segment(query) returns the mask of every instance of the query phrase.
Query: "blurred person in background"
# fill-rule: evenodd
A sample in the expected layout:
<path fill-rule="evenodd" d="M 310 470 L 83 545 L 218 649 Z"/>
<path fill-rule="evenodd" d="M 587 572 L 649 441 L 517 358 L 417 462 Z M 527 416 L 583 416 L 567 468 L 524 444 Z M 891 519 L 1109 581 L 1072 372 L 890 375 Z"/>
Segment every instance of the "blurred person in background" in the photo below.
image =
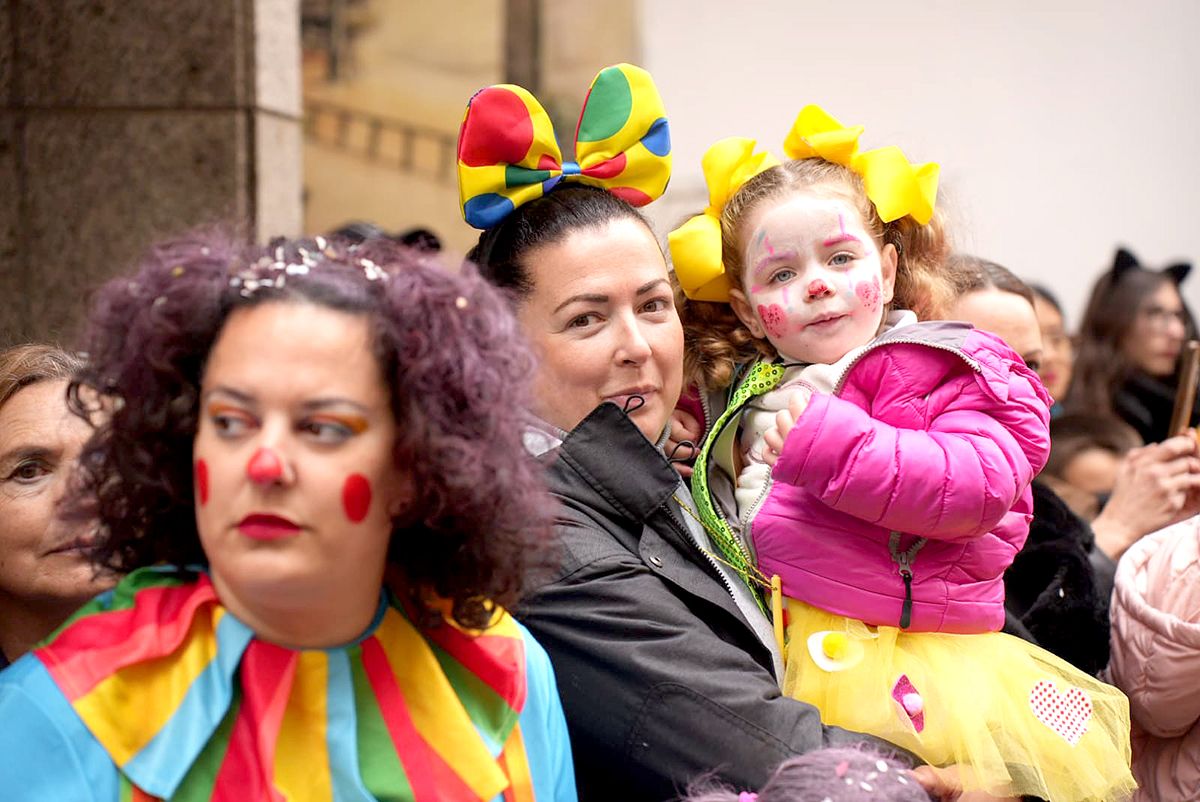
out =
<path fill-rule="evenodd" d="M 1062 308 L 1056 297 L 1047 289 L 1037 284 L 1027 284 L 1033 294 L 1033 306 L 1042 336 L 1043 352 L 1038 372 L 1047 390 L 1054 400 L 1051 410 L 1052 419 L 1063 413 L 1062 401 L 1065 397 L 1071 380 L 1074 355 L 1071 339 L 1066 331 Z"/>
<path fill-rule="evenodd" d="M 1112 267 L 1096 280 L 1079 329 L 1073 378 L 1063 406 L 1069 411 L 1090 414 L 1115 414 L 1137 430 L 1145 443 L 1158 443 L 1179 432 L 1169 432 L 1183 344 L 1197 335 L 1193 316 L 1184 303 L 1178 287 L 1190 272 L 1191 264 L 1176 264 L 1158 272 L 1142 267 L 1134 255 L 1124 248 L 1118 250 Z M 1189 425 L 1195 426 L 1200 417 L 1200 407 L 1196 408 Z"/>
<path fill-rule="evenodd" d="M 1129 697 L 1133 736 L 1133 772 L 1140 786 L 1132 799 L 1136 802 L 1193 802 L 1200 793 L 1200 694 L 1196 693 L 1197 678 L 1200 674 L 1200 518 L 1194 517 L 1144 537 L 1129 549 L 1118 566 L 1112 610 L 1112 658 L 1107 675 Z"/>
<path fill-rule="evenodd" d="M 1094 520 L 1107 502 L 1113 490 L 1123 460 L 1129 451 L 1143 445 L 1136 431 L 1115 416 L 1100 416 L 1071 413 L 1052 419 L 1050 427 L 1052 445 L 1049 459 L 1041 477 L 1081 517 L 1089 521 Z"/>
<path fill-rule="evenodd" d="M 1107 600 L 1111 584 L 1103 580 L 1112 573 L 1112 563 L 1096 549 L 1090 528 L 1039 478 L 1033 481 L 1033 515 L 1027 540 L 1005 573 L 1006 631 L 1037 643 L 1092 675 L 1101 670 L 1108 661 L 1108 633 Z M 998 334 L 1037 371 L 1044 349 L 1034 308 L 1035 296 L 1027 285 L 1006 268 L 984 259 L 957 253 L 949 259 L 957 296 L 942 313 L 945 318 L 965 321 Z"/>
<path fill-rule="evenodd" d="M 399 244 L 429 253 L 439 253 L 442 249 L 442 243 L 439 237 L 431 230 L 421 227 L 410 228 L 400 233 L 391 233 L 374 223 L 367 221 L 350 221 L 324 235 L 333 240 L 339 240 L 351 244 L 360 244 L 365 241 L 377 239 L 386 239 Z"/>
<path fill-rule="evenodd" d="M 88 554 L 96 533 L 88 522 L 61 518 L 58 505 L 71 481 L 73 467 L 92 429 L 82 420 L 68 412 L 67 401 L 68 380 L 82 365 L 82 359 L 51 345 L 27 344 L 0 351 L 0 667 L 7 666 L 48 635 L 83 603 L 112 584 L 111 578 L 94 570 Z"/>

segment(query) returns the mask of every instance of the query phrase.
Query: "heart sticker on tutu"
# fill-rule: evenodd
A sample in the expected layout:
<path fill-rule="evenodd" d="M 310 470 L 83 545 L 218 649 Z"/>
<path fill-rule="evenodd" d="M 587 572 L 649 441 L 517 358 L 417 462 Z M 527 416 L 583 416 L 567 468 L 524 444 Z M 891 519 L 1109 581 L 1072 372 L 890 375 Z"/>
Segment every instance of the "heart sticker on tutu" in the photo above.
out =
<path fill-rule="evenodd" d="M 1073 686 L 1065 693 L 1060 693 L 1052 681 L 1044 680 L 1035 684 L 1030 693 L 1030 703 L 1035 716 L 1044 724 L 1073 746 L 1077 745 L 1082 736 L 1086 733 L 1092 712 L 1092 704 L 1085 691 Z"/>

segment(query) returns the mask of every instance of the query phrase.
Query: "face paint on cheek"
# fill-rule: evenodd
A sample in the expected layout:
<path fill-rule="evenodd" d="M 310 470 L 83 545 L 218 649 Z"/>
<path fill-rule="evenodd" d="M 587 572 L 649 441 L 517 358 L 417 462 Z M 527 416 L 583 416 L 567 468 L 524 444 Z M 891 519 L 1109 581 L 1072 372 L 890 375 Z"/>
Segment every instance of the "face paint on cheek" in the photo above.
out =
<path fill-rule="evenodd" d="M 347 518 L 353 523 L 360 523 L 367 515 L 371 503 L 372 493 L 369 481 L 362 474 L 351 474 L 346 480 L 343 486 L 342 495 L 343 506 Z"/>
<path fill-rule="evenodd" d="M 786 332 L 787 328 L 786 314 L 783 308 L 777 304 L 763 305 L 759 304 L 757 308 L 758 315 L 768 335 L 778 338 L 783 336 Z"/>
<path fill-rule="evenodd" d="M 206 462 L 202 459 L 196 461 L 194 469 L 196 491 L 200 505 L 203 506 L 207 504 L 209 496 L 209 487 L 208 470 Z"/>
<path fill-rule="evenodd" d="M 868 310 L 873 311 L 879 308 L 881 301 L 881 288 L 879 277 L 873 276 L 869 282 L 858 282 L 855 287 L 855 293 L 861 302 Z"/>

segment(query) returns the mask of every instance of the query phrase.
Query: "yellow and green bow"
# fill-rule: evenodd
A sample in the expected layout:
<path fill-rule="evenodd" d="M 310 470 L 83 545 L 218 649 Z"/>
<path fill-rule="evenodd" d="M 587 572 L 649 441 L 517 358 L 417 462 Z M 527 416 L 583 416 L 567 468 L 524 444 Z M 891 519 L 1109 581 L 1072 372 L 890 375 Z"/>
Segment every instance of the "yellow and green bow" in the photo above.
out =
<path fill-rule="evenodd" d="M 627 63 L 602 69 L 591 84 L 576 130 L 576 162 L 564 162 L 549 116 L 535 97 L 522 87 L 505 83 L 480 90 L 468 103 L 460 130 L 457 155 L 461 210 L 467 223 L 484 230 L 501 222 L 513 209 L 550 191 L 561 180 L 571 180 L 603 188 L 635 206 L 642 206 L 661 196 L 670 177 L 671 153 L 669 130 L 662 101 L 649 73 Z"/>
<path fill-rule="evenodd" d="M 932 220 L 940 167 L 935 163 L 912 165 L 898 147 L 891 146 L 860 152 L 857 143 L 864 130 L 862 126 L 846 127 L 815 104 L 803 107 L 784 142 L 784 151 L 790 160 L 818 158 L 845 166 L 863 178 L 865 191 L 883 222 L 891 222 L 907 215 L 923 225 Z M 709 191 L 709 205 L 703 214 L 693 217 L 667 236 L 675 274 L 685 295 L 691 300 L 728 302 L 730 286 L 721 257 L 720 218 L 726 203 L 748 179 L 779 163 L 767 153 L 753 153 L 754 140 L 733 137 L 719 141 L 708 149 L 701 164 Z"/>
<path fill-rule="evenodd" d="M 721 259 L 721 234 L 720 219 L 726 203 L 746 181 L 780 162 L 768 152 L 755 152 L 755 140 L 731 136 L 712 145 L 702 158 L 702 168 L 709 194 L 709 204 L 703 213 L 696 215 L 668 234 L 668 245 L 676 277 L 686 296 L 692 300 L 724 302 L 729 300 L 730 284 Z"/>

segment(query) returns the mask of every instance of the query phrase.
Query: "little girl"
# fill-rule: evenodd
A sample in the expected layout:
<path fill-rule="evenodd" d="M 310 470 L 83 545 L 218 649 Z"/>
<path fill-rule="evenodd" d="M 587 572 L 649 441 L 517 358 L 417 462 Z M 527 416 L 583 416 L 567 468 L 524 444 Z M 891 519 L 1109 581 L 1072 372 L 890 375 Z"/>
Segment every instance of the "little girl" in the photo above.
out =
<path fill-rule="evenodd" d="M 937 165 L 911 166 L 896 147 L 858 152 L 859 128 L 848 129 L 816 107 L 804 108 L 784 147 L 792 161 L 771 167 L 746 139 L 720 142 L 704 157 L 712 205 L 670 236 L 677 279 L 688 299 L 683 308 L 690 371 L 710 389 L 730 386 L 727 409 L 711 423 L 692 477 L 695 499 L 725 557 L 748 578 L 770 579 L 777 636 L 785 646 L 784 692 L 819 707 L 825 722 L 885 738 L 935 765 L 957 764 L 967 787 L 1004 795 L 1031 795 L 1060 802 L 1118 799 L 1131 791 L 1128 706 L 1124 696 L 1038 647 L 998 632 L 1004 620 L 1002 575 L 1027 536 L 1032 507 L 1029 484 L 1048 456 L 1048 398 L 1036 375 L 998 337 L 955 322 L 918 323 L 913 310 L 936 308 L 944 293 L 940 272 L 948 243 L 935 205 Z"/>

